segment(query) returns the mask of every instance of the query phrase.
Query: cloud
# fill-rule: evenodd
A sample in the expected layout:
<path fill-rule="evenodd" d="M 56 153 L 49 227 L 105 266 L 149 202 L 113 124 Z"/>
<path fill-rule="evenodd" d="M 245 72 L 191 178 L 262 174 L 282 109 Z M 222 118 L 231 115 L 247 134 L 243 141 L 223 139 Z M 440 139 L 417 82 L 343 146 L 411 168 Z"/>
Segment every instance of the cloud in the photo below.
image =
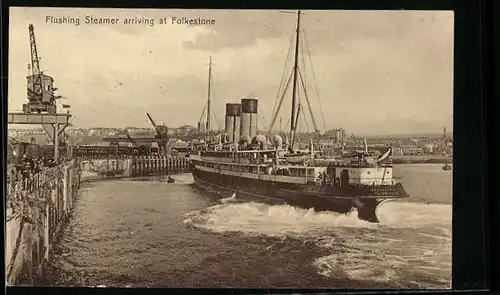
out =
<path fill-rule="evenodd" d="M 14 8 L 10 10 L 9 75 L 9 110 L 19 110 L 26 101 L 26 80 L 29 52 L 28 23 L 34 24 L 41 68 L 54 78 L 60 94 L 69 98 L 64 102 L 72 105 L 75 126 L 150 126 L 144 114 L 149 111 L 155 119 L 171 126 L 187 124 L 195 125 L 199 119 L 207 97 L 208 71 L 208 60 L 211 55 L 213 62 L 213 101 L 221 125 L 225 102 L 235 102 L 246 96 L 256 96 L 259 100 L 259 109 L 269 123 L 277 96 L 279 81 L 294 32 L 296 17 L 292 14 L 275 11 L 181 10 Z M 322 111 L 328 128 L 343 127 L 355 133 L 410 132 L 441 130 L 444 125 L 451 130 L 453 99 L 453 12 L 390 11 L 306 11 L 302 19 L 303 29 L 302 44 L 307 44 L 311 52 L 312 68 L 305 50 L 306 67 L 300 69 L 308 85 L 307 90 L 318 124 L 322 126 L 320 111 Z M 150 18 L 155 20 L 155 25 L 92 25 L 52 24 L 46 23 L 46 16 L 78 18 L 83 21 L 86 16 L 105 18 Z M 173 17 L 215 19 L 216 25 L 197 26 L 159 23 L 160 19 Z M 289 116 L 291 90 L 285 97 L 282 109 L 283 123 Z M 314 77 L 317 83 L 321 106 L 316 97 Z M 301 100 L 306 105 L 304 93 L 301 91 Z M 289 60 L 287 74 L 292 70 Z"/>
<path fill-rule="evenodd" d="M 408 39 L 411 35 L 423 33 L 429 35 L 451 34 L 453 30 L 453 12 L 398 11 L 305 11 L 302 16 L 301 26 L 307 33 L 308 38 L 311 42 L 314 49 L 319 50 L 344 50 L 342 43 L 352 40 L 369 39 L 376 39 L 380 40 L 401 38 Z M 262 11 L 256 10 L 242 10 L 226 12 L 214 12 L 214 18 L 219 19 L 217 26 L 207 26 L 210 32 L 199 34 L 195 40 L 184 42 L 185 48 L 203 50 L 215 52 L 224 48 L 248 46 L 255 44 L 255 39 L 282 38 L 288 41 L 295 31 L 296 23 L 296 15 L 291 11 L 284 13 L 280 11 L 266 10 Z M 437 30 L 439 31 L 431 34 L 430 30 Z"/>

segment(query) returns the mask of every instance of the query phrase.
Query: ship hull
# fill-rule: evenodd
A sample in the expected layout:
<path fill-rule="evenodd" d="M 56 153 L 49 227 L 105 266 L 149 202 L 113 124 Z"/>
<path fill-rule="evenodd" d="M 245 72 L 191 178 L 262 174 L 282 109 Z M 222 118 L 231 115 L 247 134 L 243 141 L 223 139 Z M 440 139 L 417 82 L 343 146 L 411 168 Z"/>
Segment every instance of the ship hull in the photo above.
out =
<path fill-rule="evenodd" d="M 295 184 L 274 182 L 222 174 L 197 169 L 192 165 L 191 170 L 196 186 L 214 193 L 220 194 L 223 198 L 235 193 L 239 199 L 279 202 L 308 209 L 313 208 L 318 211 L 331 211 L 343 214 L 349 213 L 355 208 L 358 212 L 358 218 L 371 222 L 379 222 L 376 213 L 376 209 L 382 204 L 388 201 L 408 197 L 402 186 L 398 185 L 388 186 L 384 189 L 379 187 L 375 190 L 370 190 L 370 187 L 338 187 L 322 186 L 314 184 Z"/>

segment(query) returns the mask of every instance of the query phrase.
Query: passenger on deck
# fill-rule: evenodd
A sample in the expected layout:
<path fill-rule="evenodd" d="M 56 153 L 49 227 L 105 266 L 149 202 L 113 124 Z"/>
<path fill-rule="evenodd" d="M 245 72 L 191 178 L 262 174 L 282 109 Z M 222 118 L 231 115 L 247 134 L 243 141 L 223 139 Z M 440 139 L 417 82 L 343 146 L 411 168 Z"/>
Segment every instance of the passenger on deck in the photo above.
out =
<path fill-rule="evenodd" d="M 318 176 L 317 183 L 317 184 L 321 185 L 323 182 L 323 172 L 320 172 Z"/>

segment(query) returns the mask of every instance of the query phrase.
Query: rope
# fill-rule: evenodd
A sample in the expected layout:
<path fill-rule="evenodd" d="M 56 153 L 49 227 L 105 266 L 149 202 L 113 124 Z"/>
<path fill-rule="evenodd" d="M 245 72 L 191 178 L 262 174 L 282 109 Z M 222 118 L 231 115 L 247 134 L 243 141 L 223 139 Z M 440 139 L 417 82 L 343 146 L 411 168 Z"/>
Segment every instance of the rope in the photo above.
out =
<path fill-rule="evenodd" d="M 221 129 L 219 119 L 218 121 L 218 116 L 216 112 L 215 107 L 210 108 L 212 109 L 212 111 L 214 118 L 215 121 L 218 129 L 220 130 Z"/>
<path fill-rule="evenodd" d="M 266 130 L 269 128 L 267 128 L 268 126 L 266 121 L 262 113 L 258 113 L 258 117 L 260 120 L 262 125 L 263 125 L 262 129 Z"/>
<path fill-rule="evenodd" d="M 319 89 L 317 84 L 317 80 L 315 74 L 314 68 L 311 55 L 312 56 L 305 32 L 305 28 L 304 31 L 304 39 L 306 46 L 309 59 L 313 76 L 314 83 L 317 97 L 320 109 L 320 112 L 322 119 L 325 131 L 327 130 L 326 123 L 324 118 L 323 109 L 319 94 Z"/>
<path fill-rule="evenodd" d="M 285 90 L 282 94 L 281 98 L 273 117 L 268 129 L 269 134 L 271 132 L 277 118 L 283 102 L 286 93 L 286 89 L 287 89 L 289 84 L 292 79 L 292 75 L 290 75 L 286 85 Z"/>
<path fill-rule="evenodd" d="M 304 83 L 307 84 L 306 81 L 306 63 L 305 58 L 303 52 L 306 52 L 306 49 L 304 43 L 306 42 L 302 42 L 301 45 L 301 56 L 302 68 L 304 72 L 303 79 L 304 77 Z M 302 32 L 305 34 L 303 28 Z M 300 68 L 299 69 L 300 71 Z M 305 89 L 304 90 L 305 92 Z"/>
<path fill-rule="evenodd" d="M 207 103 L 205 103 L 205 104 L 200 117 L 199 122 L 203 122 L 202 119 L 203 121 L 203 117 L 205 113 L 205 111 L 207 107 Z"/>
<path fill-rule="evenodd" d="M 285 122 L 284 126 L 288 126 L 290 123 L 290 117 L 287 117 L 287 121 Z"/>
<path fill-rule="evenodd" d="M 211 103 L 213 116 L 214 116 L 214 119 L 219 130 L 220 128 L 221 130 L 220 126 L 221 126 L 219 121 L 218 118 L 219 118 L 214 106 L 215 101 L 215 97 L 214 84 L 213 75 L 212 73 L 211 82 L 211 99 L 214 103 Z"/>
<path fill-rule="evenodd" d="M 306 128 L 306 130 L 310 131 L 311 130 L 307 121 L 307 116 L 306 118 L 305 112 L 300 112 L 302 113 L 302 117 L 304 124 Z"/>
<path fill-rule="evenodd" d="M 283 98 L 279 99 L 280 95 L 280 93 L 284 85 L 286 74 L 286 68 L 288 64 L 290 56 L 291 56 L 292 52 L 292 48 L 294 35 L 292 35 L 290 39 L 289 46 L 282 73 L 280 80 L 276 97 L 273 108 L 272 114 L 276 114 L 273 116 L 276 116 L 279 111 L 278 102 L 281 101 L 280 106 L 283 99 Z M 288 81 L 285 87 L 286 88 L 288 88 Z M 274 126 L 270 126 L 271 129 Z"/>
<path fill-rule="evenodd" d="M 314 116 L 309 98 L 306 91 L 305 81 L 302 77 L 301 71 L 298 71 L 300 80 L 302 84 L 303 90 L 304 88 L 304 93 L 306 98 L 308 109 L 310 114 L 314 129 L 315 129 L 314 131 L 318 130 L 318 129 Z"/>

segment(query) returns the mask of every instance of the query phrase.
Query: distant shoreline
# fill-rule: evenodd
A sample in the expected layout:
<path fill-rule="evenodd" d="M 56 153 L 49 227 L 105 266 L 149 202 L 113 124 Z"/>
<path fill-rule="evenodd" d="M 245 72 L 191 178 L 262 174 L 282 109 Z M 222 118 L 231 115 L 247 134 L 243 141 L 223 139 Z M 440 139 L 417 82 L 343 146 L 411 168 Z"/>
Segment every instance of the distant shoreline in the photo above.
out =
<path fill-rule="evenodd" d="M 395 164 L 445 164 L 446 162 L 446 158 L 442 156 L 393 156 L 392 159 L 392 163 Z M 452 164 L 452 160 L 447 160 L 450 165 Z"/>

